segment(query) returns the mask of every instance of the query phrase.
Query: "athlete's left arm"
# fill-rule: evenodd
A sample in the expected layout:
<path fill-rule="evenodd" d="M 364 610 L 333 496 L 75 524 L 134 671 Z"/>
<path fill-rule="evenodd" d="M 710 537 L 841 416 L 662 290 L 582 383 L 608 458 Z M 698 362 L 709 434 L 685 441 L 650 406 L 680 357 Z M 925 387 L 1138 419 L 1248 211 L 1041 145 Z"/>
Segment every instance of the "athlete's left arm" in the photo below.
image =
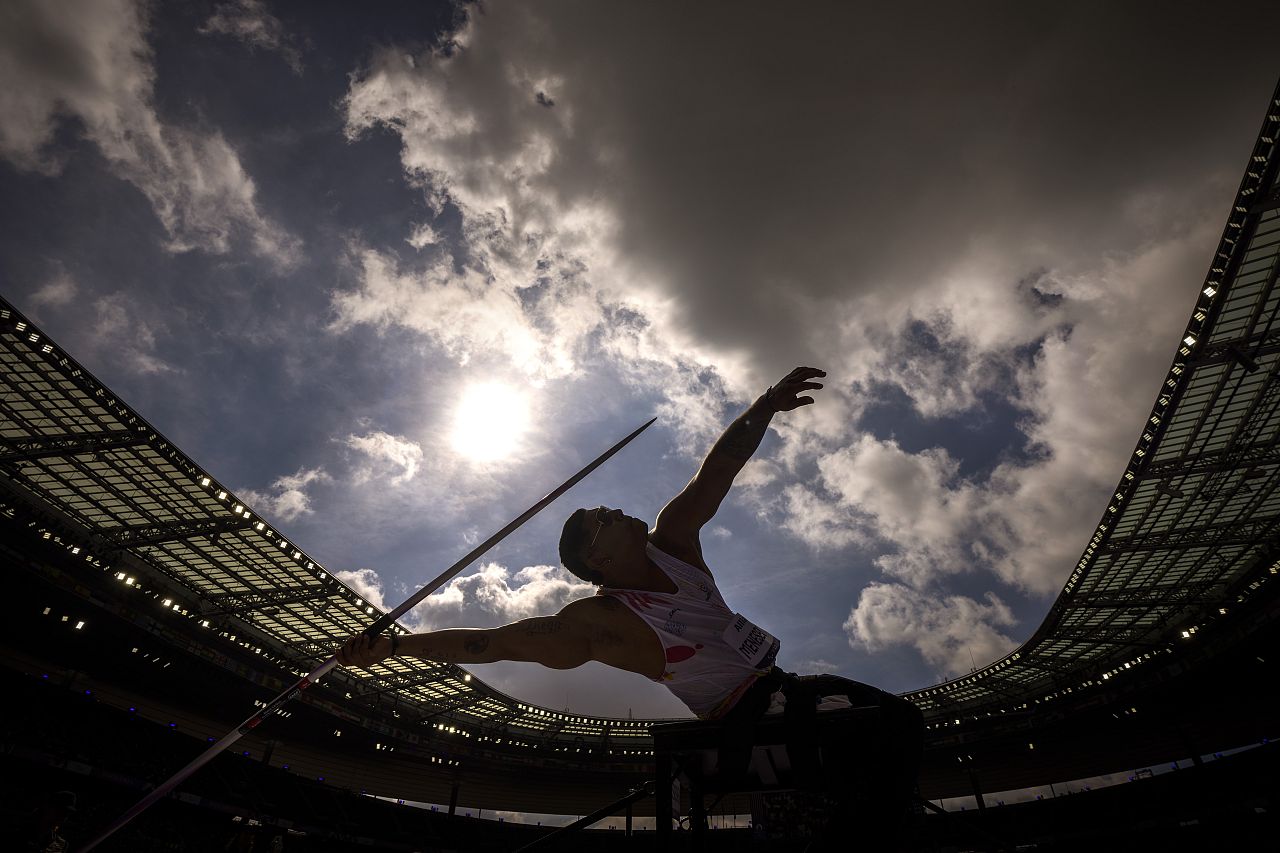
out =
<path fill-rule="evenodd" d="M 682 559 L 692 551 L 700 556 L 701 551 L 698 536 L 700 529 L 713 518 L 736 477 L 759 446 L 773 415 L 778 412 L 789 411 L 814 402 L 812 397 L 800 396 L 803 392 L 823 388 L 822 384 L 811 380 L 827 375 L 821 369 L 807 367 L 797 367 L 759 398 L 731 424 L 717 441 L 694 477 L 679 494 L 668 503 L 658 515 L 652 537 L 655 545 Z"/>

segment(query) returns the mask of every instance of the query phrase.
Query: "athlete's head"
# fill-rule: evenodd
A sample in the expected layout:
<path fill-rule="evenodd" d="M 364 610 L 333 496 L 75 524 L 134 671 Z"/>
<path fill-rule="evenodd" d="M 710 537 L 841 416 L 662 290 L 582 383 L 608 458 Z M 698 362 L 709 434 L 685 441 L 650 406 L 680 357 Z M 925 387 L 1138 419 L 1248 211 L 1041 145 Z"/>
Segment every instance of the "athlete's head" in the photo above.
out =
<path fill-rule="evenodd" d="M 560 558 L 566 569 L 576 576 L 590 583 L 600 585 L 606 583 L 606 575 L 615 568 L 634 561 L 637 547 L 642 558 L 647 534 L 647 525 L 637 519 L 630 518 L 617 509 L 610 509 L 602 506 L 592 509 L 579 509 L 570 515 L 563 528 L 559 546 Z"/>
<path fill-rule="evenodd" d="M 591 533 L 584 537 L 584 529 L 595 525 L 594 511 L 579 509 L 569 516 L 564 525 L 559 543 L 559 553 L 562 564 L 572 574 L 589 583 L 600 585 L 604 582 L 603 574 L 588 567 L 585 558 L 585 553 L 588 549 Z M 587 517 L 591 517 L 591 523 L 587 523 Z"/>

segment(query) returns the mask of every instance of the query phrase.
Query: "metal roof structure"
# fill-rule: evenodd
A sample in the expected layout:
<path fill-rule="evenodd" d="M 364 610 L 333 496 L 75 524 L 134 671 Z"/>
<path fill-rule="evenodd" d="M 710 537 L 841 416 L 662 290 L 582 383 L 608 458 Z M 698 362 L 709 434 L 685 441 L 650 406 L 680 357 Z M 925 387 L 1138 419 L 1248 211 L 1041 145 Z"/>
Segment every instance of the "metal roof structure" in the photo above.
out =
<path fill-rule="evenodd" d="M 1276 575 L 1280 522 L 1280 288 L 1280 184 L 1277 180 L 1280 94 L 1276 89 L 1211 268 L 1125 472 L 1063 590 L 1034 636 L 1010 655 L 962 678 L 908 693 L 934 731 L 962 724 L 966 717 L 1021 708 L 1092 689 L 1169 653 L 1212 619 L 1224 616 Z M 165 576 L 183 592 L 168 599 L 170 616 L 211 631 L 300 676 L 328 657 L 340 641 L 366 627 L 379 612 L 170 442 L 8 303 L 0 299 L 0 513 L 27 512 L 120 585 L 135 585 L 129 566 Z M 456 665 L 392 658 L 368 671 L 349 669 L 329 676 L 359 695 L 387 697 L 468 737 L 564 746 L 605 739 L 623 754 L 650 750 L 649 721 L 588 717 L 529 705 L 491 688 Z"/>
<path fill-rule="evenodd" d="M 0 304 L 0 508 L 32 510 L 100 566 L 110 566 L 117 582 L 133 586 L 137 580 L 122 564 L 158 571 L 190 593 L 185 597 L 169 595 L 173 614 L 220 634 L 300 676 L 330 656 L 342 640 L 366 628 L 380 611 L 310 557 L 163 436 L 6 301 Z M 607 736 L 620 751 L 631 739 L 648 748 L 648 723 L 564 713 L 523 703 L 492 688 L 453 664 L 394 658 L 367 670 L 348 669 L 331 676 L 365 696 L 392 695 L 422 717 L 441 719 L 470 736 L 500 728 L 509 740 L 545 741 Z"/>

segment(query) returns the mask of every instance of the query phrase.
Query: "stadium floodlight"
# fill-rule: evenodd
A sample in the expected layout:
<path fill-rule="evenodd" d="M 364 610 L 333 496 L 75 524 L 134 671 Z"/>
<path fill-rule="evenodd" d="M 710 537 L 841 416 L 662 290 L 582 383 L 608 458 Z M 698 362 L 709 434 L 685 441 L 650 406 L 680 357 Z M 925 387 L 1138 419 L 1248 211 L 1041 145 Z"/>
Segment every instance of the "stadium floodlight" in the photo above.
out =
<path fill-rule="evenodd" d="M 391 628 L 399 618 L 575 485 L 618 452 L 658 420 L 654 417 L 622 439 L 479 545 L 393 610 L 381 616 L 362 632 L 366 636 L 376 636 Z M 168 779 L 151 791 L 80 850 L 79 853 L 87 853 L 155 802 L 169 794 L 175 787 L 257 726 L 280 707 L 300 695 L 303 691 L 335 668 L 338 663 L 336 653 L 276 697 Z"/>

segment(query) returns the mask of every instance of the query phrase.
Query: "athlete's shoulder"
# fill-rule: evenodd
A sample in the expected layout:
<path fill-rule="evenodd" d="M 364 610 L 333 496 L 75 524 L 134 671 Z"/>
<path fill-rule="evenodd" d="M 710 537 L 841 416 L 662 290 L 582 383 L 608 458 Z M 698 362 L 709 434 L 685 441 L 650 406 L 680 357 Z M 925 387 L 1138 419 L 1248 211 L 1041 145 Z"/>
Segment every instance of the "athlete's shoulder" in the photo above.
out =
<path fill-rule="evenodd" d="M 615 597 L 602 588 L 594 595 L 573 600 L 564 606 L 560 611 L 560 615 L 567 618 L 590 621 L 603 615 L 613 613 L 620 609 L 626 609 L 624 605 Z"/>

